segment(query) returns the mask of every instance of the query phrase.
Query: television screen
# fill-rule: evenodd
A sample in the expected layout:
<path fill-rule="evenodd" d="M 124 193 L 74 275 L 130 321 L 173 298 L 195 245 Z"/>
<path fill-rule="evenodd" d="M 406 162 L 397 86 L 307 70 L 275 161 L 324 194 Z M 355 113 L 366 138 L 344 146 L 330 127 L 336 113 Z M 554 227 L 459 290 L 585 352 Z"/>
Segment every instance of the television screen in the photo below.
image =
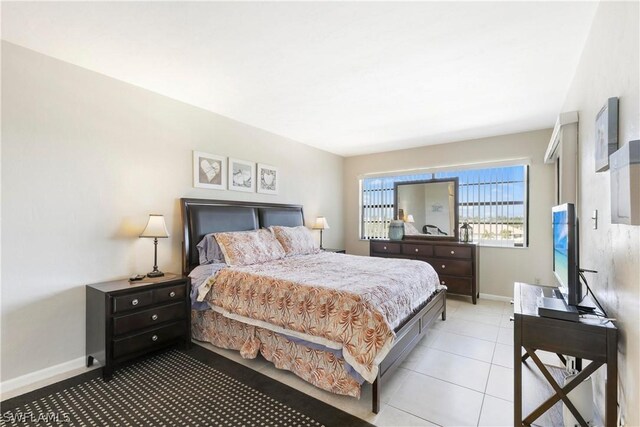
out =
<path fill-rule="evenodd" d="M 582 298 L 582 292 L 578 277 L 578 253 L 577 230 L 577 219 L 575 213 L 575 209 L 573 204 L 564 204 L 553 208 L 552 212 L 553 234 L 553 271 L 559 283 L 559 289 L 568 304 L 573 305 L 578 305 Z"/>
<path fill-rule="evenodd" d="M 558 211 L 553 213 L 553 227 L 554 271 L 556 276 L 562 287 L 568 287 L 568 267 L 569 243 L 567 215 L 567 211 Z"/>

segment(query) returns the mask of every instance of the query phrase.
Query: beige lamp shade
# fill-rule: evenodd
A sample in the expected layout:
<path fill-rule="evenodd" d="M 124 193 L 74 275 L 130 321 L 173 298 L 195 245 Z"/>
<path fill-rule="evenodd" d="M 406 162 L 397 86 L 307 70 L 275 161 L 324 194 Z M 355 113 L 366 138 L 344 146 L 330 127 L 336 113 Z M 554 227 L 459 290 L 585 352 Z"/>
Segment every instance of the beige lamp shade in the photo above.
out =
<path fill-rule="evenodd" d="M 321 229 L 319 230 L 329 229 L 330 227 L 325 217 L 317 217 L 315 222 L 312 228 L 315 229 Z"/>
<path fill-rule="evenodd" d="M 410 214 L 406 216 L 405 222 L 409 223 L 413 223 L 415 222 L 414 219 L 413 215 Z"/>
<path fill-rule="evenodd" d="M 150 214 L 148 222 L 143 232 L 139 237 L 152 238 L 165 238 L 170 237 L 164 220 L 164 216 L 159 214 Z"/>

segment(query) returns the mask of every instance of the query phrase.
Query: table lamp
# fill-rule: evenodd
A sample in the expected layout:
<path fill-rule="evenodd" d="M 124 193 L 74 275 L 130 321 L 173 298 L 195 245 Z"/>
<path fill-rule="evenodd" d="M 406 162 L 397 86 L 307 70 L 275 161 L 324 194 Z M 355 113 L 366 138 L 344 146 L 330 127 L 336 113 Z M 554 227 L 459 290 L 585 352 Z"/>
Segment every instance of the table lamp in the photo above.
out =
<path fill-rule="evenodd" d="M 312 228 L 320 230 L 320 249 L 323 249 L 322 242 L 322 234 L 324 229 L 329 229 L 330 227 L 325 217 L 317 217 L 315 222 Z"/>
<path fill-rule="evenodd" d="M 143 232 L 139 237 L 142 238 L 154 238 L 154 262 L 153 271 L 146 275 L 151 278 L 164 276 L 164 273 L 158 270 L 157 261 L 157 252 L 158 238 L 165 238 L 170 237 L 166 227 L 163 215 L 157 214 L 150 214 L 148 222 Z"/>
<path fill-rule="evenodd" d="M 413 215 L 410 214 L 406 216 L 405 221 L 405 222 L 410 223 L 414 223 L 415 221 Z"/>

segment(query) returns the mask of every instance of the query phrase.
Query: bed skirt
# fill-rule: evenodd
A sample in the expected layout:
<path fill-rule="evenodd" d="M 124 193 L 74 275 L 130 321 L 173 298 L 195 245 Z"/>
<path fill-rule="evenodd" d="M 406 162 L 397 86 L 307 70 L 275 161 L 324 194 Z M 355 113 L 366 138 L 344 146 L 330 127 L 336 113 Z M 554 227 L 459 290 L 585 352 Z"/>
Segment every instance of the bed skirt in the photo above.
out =
<path fill-rule="evenodd" d="M 347 372 L 345 361 L 331 352 L 318 349 L 313 349 L 292 341 L 275 332 L 227 318 L 222 315 L 211 310 L 202 311 L 192 310 L 192 337 L 199 341 L 208 342 L 218 347 L 227 349 L 238 350 L 243 358 L 252 359 L 256 357 L 259 352 L 266 359 L 274 364 L 276 368 L 288 370 L 317 387 L 335 394 L 360 397 L 361 386 L 357 380 Z"/>

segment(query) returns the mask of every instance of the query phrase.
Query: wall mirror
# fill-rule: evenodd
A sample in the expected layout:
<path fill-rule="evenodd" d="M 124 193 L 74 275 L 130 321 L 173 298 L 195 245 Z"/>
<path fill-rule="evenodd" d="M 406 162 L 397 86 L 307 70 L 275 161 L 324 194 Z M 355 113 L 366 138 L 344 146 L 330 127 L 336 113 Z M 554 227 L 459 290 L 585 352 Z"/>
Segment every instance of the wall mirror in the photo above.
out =
<path fill-rule="evenodd" d="M 458 240 L 458 223 L 459 219 L 458 206 L 458 178 L 448 178 L 394 183 L 395 219 L 405 221 L 405 238 L 409 239 L 416 238 L 450 240 Z"/>

